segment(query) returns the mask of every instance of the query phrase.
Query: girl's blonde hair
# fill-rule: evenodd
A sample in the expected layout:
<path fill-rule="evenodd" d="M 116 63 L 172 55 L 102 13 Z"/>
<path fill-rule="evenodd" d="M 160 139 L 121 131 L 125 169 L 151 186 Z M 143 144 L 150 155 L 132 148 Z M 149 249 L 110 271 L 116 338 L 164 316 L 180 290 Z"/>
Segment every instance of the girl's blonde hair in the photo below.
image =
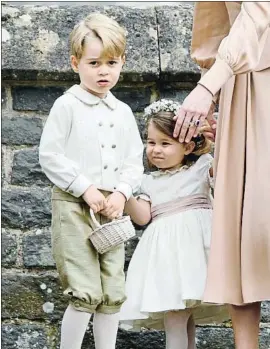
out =
<path fill-rule="evenodd" d="M 75 26 L 70 35 L 71 55 L 74 55 L 77 59 L 81 59 L 83 52 L 85 44 L 87 38 L 99 38 L 102 43 L 104 48 L 102 56 L 110 58 L 119 57 L 123 57 L 125 52 L 126 42 L 126 33 L 124 29 L 114 20 L 105 15 L 98 13 L 94 13 L 89 15 L 79 23 Z"/>
<path fill-rule="evenodd" d="M 151 114 L 148 118 L 147 126 L 149 126 L 149 123 L 152 123 L 157 129 L 171 138 L 175 140 L 173 136 L 173 132 L 175 127 L 176 121 L 172 119 L 175 115 L 175 113 L 170 111 L 160 111 Z M 198 160 L 201 155 L 209 153 L 211 150 L 211 141 L 205 138 L 203 134 L 199 134 L 199 135 L 191 140 L 196 144 L 193 150 L 190 154 L 184 156 L 182 163 L 182 165 L 190 166 Z"/>

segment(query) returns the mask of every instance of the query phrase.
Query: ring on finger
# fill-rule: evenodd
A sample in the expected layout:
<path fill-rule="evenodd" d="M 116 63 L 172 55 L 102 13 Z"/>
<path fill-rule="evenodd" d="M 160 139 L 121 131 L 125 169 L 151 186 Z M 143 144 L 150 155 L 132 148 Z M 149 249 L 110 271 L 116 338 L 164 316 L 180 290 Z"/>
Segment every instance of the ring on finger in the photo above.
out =
<path fill-rule="evenodd" d="M 196 121 L 191 121 L 189 125 L 189 127 L 199 127 L 200 125 L 200 120 L 194 120 Z"/>

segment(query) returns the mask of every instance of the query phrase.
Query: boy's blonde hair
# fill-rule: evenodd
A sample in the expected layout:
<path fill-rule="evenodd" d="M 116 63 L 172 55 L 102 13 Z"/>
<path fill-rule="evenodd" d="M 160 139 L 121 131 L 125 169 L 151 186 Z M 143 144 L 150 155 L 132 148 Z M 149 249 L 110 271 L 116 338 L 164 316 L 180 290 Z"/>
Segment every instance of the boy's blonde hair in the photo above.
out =
<path fill-rule="evenodd" d="M 124 56 L 126 44 L 126 33 L 124 28 L 123 28 L 114 20 L 105 15 L 98 13 L 94 13 L 89 15 L 79 23 L 75 26 L 70 35 L 71 53 L 73 55 L 78 59 L 82 57 L 85 44 L 87 38 L 99 38 L 103 45 L 104 49 L 102 55 L 104 57 L 108 57 L 110 58 Z"/>

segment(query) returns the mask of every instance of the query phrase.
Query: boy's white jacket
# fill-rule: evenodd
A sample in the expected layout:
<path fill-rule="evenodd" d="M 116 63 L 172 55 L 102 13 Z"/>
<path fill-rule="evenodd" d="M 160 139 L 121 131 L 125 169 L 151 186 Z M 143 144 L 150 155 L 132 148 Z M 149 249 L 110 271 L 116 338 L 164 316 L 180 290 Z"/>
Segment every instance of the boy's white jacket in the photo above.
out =
<path fill-rule="evenodd" d="M 128 200 L 132 193 L 138 190 L 141 183 L 143 171 L 143 145 L 134 116 L 129 106 L 115 98 L 110 91 L 105 98 L 101 99 L 87 92 L 78 85 L 74 85 L 63 95 L 56 100 L 50 112 L 43 131 L 39 148 L 39 161 L 43 170 L 52 183 L 76 197 L 81 196 L 89 186 L 93 184 L 99 189 L 110 191 L 121 191 Z"/>

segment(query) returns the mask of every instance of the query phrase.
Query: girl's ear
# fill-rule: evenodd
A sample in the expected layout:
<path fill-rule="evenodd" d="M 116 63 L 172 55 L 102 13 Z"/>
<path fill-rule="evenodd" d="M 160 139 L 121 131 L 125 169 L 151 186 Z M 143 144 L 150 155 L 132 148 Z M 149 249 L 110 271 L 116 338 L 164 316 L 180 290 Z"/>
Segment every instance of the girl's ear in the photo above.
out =
<path fill-rule="evenodd" d="M 73 54 L 70 58 L 72 68 L 75 73 L 78 73 L 78 63 L 79 63 L 77 59 Z"/>
<path fill-rule="evenodd" d="M 184 144 L 185 151 L 185 155 L 187 155 L 191 153 L 193 152 L 191 151 L 193 151 L 195 147 L 195 142 L 193 141 L 188 142 L 190 143 Z"/>

